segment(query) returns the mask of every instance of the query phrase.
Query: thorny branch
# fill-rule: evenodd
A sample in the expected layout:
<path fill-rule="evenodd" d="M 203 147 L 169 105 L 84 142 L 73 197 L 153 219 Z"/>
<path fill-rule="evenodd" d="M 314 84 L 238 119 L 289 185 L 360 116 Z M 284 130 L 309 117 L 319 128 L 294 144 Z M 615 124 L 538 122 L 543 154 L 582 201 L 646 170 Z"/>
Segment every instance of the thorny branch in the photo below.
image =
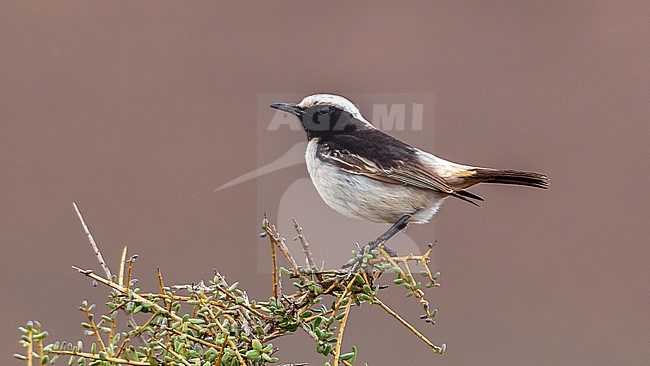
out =
<path fill-rule="evenodd" d="M 93 236 L 90 231 L 77 205 L 73 201 L 73 206 L 85 232 L 87 236 L 91 246 L 105 274 L 107 278 L 111 278 L 111 272 L 106 264 Z"/>
<path fill-rule="evenodd" d="M 307 264 L 309 268 L 313 270 L 317 270 L 317 268 L 311 252 L 309 249 L 309 244 L 304 235 L 302 227 L 298 223 L 294 217 L 293 221 L 295 230 L 296 230 L 297 234 L 296 238 L 300 241 Z"/>
<path fill-rule="evenodd" d="M 93 314 L 94 306 L 84 302 L 80 308 L 84 312 L 86 333 L 95 339 L 89 350 L 80 342 L 75 345 L 61 341 L 45 345 L 43 340 L 47 335 L 36 321 L 20 328 L 24 335 L 21 342 L 27 349 L 27 355 L 14 355 L 31 366 L 34 359 L 52 363 L 62 356 L 76 359 L 80 364 L 133 365 L 166 364 L 231 366 L 236 365 L 265 365 L 278 361 L 271 340 L 302 329 L 315 341 L 317 352 L 327 356 L 333 365 L 353 366 L 358 352 L 354 345 L 348 353 L 344 351 L 343 342 L 347 322 L 353 306 L 376 305 L 397 320 L 436 353 L 444 353 L 446 344 L 436 345 L 379 298 L 379 289 L 387 287 L 376 284 L 381 273 L 395 273 L 394 283 L 407 288 L 407 296 L 415 297 L 423 307 L 425 313 L 419 317 L 431 325 L 437 312 L 431 309 L 419 282 L 414 279 L 412 265 L 420 267 L 420 273 L 427 281 L 426 287 L 437 287 L 440 273 L 432 274 L 428 266 L 433 245 L 422 255 L 411 254 L 401 257 L 391 257 L 381 246 L 361 255 L 359 270 L 317 268 L 302 228 L 294 219 L 294 225 L 306 262 L 306 267 L 299 266 L 287 247 L 285 240 L 266 217 L 262 222 L 263 236 L 268 237 L 273 259 L 272 295 L 268 301 L 249 301 L 247 293 L 238 288 L 238 283 L 228 283 L 223 275 L 216 273 L 211 281 L 194 284 L 166 286 L 161 271 L 157 268 L 158 290 L 150 293 L 141 292 L 132 276 L 136 255 L 128 259 L 126 247 L 122 253 L 119 274 L 114 278 L 104 261 L 98 248 L 75 203 L 75 209 L 106 276 L 97 275 L 91 270 L 73 267 L 82 274 L 112 290 L 108 304 L 110 312 L 97 318 Z M 132 328 L 128 331 L 120 331 L 117 325 L 118 309 L 125 313 Z M 293 293 L 282 294 L 282 277 L 297 280 Z M 276 249 L 286 260 L 290 268 L 277 267 Z M 136 324 L 133 317 L 138 314 L 149 314 L 142 326 Z M 325 296 L 335 299 L 330 307 L 323 305 Z M 99 333 L 108 333 L 108 340 L 103 340 Z M 142 340 L 137 344 L 132 341 L 137 338 Z M 290 365 L 305 365 L 299 362 Z"/>
<path fill-rule="evenodd" d="M 73 206 L 77 215 L 88 238 L 90 244 L 107 278 L 112 278 L 111 272 L 104 260 L 101 252 L 80 211 L 76 203 L 73 201 Z M 127 312 L 126 314 L 128 325 L 135 330 L 138 326 L 132 314 Z M 130 279 L 132 262 L 130 259 L 129 264 L 129 271 L 128 276 Z M 146 338 L 139 336 L 141 342 L 146 342 Z M 123 251 L 123 258 L 126 254 L 127 248 L 125 247 Z M 120 270 L 120 277 L 123 272 L 123 268 L 121 265 Z"/>

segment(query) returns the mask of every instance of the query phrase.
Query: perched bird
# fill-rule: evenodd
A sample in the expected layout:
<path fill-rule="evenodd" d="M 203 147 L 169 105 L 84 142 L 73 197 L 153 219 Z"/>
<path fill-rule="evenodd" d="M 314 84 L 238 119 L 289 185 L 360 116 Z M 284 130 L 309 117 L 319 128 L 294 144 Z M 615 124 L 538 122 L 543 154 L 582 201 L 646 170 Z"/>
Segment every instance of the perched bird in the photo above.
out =
<path fill-rule="evenodd" d="M 296 104 L 274 103 L 270 107 L 292 114 L 299 118 L 307 135 L 308 145 L 305 157 L 311 179 L 322 199 L 333 209 L 347 217 L 375 222 L 395 224 L 396 232 L 405 227 L 407 222 L 426 224 L 436 212 L 445 198 L 454 197 L 474 204 L 484 199 L 465 190 L 479 183 L 501 183 L 544 188 L 548 188 L 549 181 L 546 175 L 532 172 L 486 168 L 460 164 L 448 161 L 403 142 L 379 130 L 363 117 L 359 110 L 352 102 L 341 96 L 328 94 L 314 94 L 306 97 Z"/>

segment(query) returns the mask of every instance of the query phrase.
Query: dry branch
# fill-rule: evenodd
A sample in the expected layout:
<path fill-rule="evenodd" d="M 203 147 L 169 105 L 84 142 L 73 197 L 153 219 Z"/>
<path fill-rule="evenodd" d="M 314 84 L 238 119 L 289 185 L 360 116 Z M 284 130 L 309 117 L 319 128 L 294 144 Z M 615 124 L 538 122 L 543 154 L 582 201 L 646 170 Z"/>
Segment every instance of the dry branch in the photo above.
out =
<path fill-rule="evenodd" d="M 395 273 L 394 283 L 407 288 L 407 296 L 414 296 L 425 309 L 421 318 L 430 324 L 437 311 L 431 309 L 419 282 L 414 279 L 411 265 L 416 264 L 427 281 L 427 287 L 437 287 L 439 274 L 432 274 L 428 266 L 430 259 L 431 247 L 423 254 L 392 258 L 381 246 L 359 256 L 359 270 L 337 269 L 318 269 L 309 248 L 309 244 L 299 224 L 294 219 L 294 226 L 306 260 L 306 267 L 301 267 L 287 248 L 285 240 L 274 226 L 265 218 L 262 224 L 263 234 L 268 237 L 273 259 L 272 295 L 268 301 L 249 301 L 248 296 L 236 283 L 229 283 L 217 272 L 211 281 L 185 285 L 166 286 L 160 269 L 156 269 L 158 288 L 156 292 L 140 292 L 133 277 L 133 265 L 137 256 L 127 259 L 126 247 L 122 252 L 119 274 L 115 279 L 104 262 L 100 251 L 76 204 L 75 209 L 106 276 L 97 275 L 91 270 L 74 267 L 78 272 L 111 289 L 108 304 L 110 312 L 97 318 L 93 312 L 95 307 L 84 302 L 80 309 L 84 312 L 86 333 L 94 339 L 89 350 L 80 342 L 76 345 L 63 342 L 43 343 L 47 333 L 31 322 L 20 330 L 24 333 L 21 343 L 27 348 L 27 355 L 15 355 L 30 366 L 36 359 L 52 363 L 60 356 L 72 358 L 85 365 L 133 365 L 166 364 L 231 366 L 236 365 L 265 365 L 279 361 L 273 355 L 277 350 L 269 341 L 302 329 L 316 342 L 316 351 L 326 356 L 335 364 L 353 365 L 357 356 L 356 346 L 349 352 L 343 352 L 343 342 L 346 325 L 353 306 L 377 305 L 402 324 L 436 353 L 443 353 L 447 346 L 435 344 L 380 299 L 378 279 L 382 273 Z M 283 294 L 281 288 L 283 276 L 296 279 L 294 292 Z M 125 313 L 131 326 L 130 330 L 120 330 L 118 326 L 118 309 Z M 290 268 L 278 267 L 276 249 L 286 260 Z M 136 324 L 134 316 L 141 313 L 150 315 L 141 326 Z M 332 307 L 322 306 L 325 297 L 333 298 Z M 141 340 L 137 345 L 133 340 L 137 338 Z M 108 339 L 103 339 L 101 334 L 107 334 Z"/>

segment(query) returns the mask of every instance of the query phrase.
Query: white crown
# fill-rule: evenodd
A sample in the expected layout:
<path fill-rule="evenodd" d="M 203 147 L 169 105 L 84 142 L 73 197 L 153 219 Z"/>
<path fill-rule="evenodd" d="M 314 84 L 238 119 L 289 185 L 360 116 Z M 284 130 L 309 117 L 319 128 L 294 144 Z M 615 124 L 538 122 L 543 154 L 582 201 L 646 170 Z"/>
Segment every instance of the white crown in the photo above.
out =
<path fill-rule="evenodd" d="M 349 100 L 339 95 L 327 94 L 314 94 L 304 98 L 296 105 L 301 108 L 308 108 L 317 105 L 332 105 L 349 113 L 359 120 L 365 122 L 371 126 L 373 125 L 363 117 L 356 105 Z"/>

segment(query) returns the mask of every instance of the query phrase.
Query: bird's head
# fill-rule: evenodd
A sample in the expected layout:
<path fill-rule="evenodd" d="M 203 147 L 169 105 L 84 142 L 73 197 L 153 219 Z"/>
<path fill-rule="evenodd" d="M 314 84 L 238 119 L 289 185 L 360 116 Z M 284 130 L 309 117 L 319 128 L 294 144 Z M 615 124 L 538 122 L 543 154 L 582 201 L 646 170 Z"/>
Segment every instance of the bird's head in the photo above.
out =
<path fill-rule="evenodd" d="M 353 129 L 370 128 L 374 128 L 361 114 L 358 108 L 349 100 L 341 96 L 329 94 L 315 94 L 303 98 L 298 104 L 282 103 L 273 103 L 270 107 L 276 109 L 295 115 L 299 118 L 307 135 L 308 139 L 333 135 L 347 132 Z"/>

